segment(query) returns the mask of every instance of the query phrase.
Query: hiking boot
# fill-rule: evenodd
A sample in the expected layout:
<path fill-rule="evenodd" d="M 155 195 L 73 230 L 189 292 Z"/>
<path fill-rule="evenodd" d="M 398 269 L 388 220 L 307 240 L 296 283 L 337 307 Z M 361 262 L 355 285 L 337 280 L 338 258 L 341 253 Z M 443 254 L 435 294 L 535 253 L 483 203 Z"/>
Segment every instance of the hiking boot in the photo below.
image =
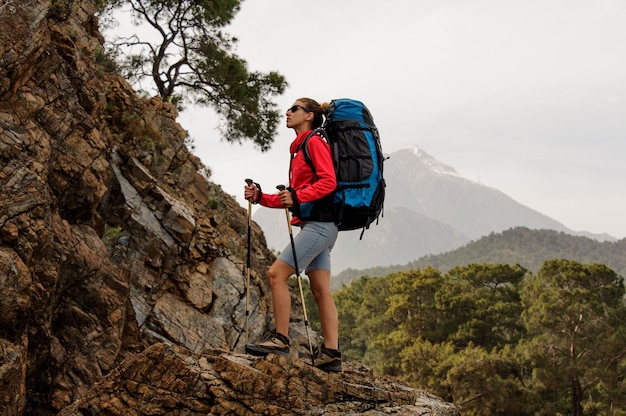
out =
<path fill-rule="evenodd" d="M 272 353 L 285 356 L 289 356 L 289 338 L 275 331 L 264 334 L 263 341 L 253 344 L 249 344 L 245 345 L 245 349 L 246 353 L 257 356 L 265 356 L 268 354 Z"/>
<path fill-rule="evenodd" d="M 314 362 L 316 367 L 326 372 L 331 372 L 338 373 L 342 372 L 342 368 L 341 353 L 337 350 L 333 350 L 329 349 L 322 345 L 314 355 Z"/>

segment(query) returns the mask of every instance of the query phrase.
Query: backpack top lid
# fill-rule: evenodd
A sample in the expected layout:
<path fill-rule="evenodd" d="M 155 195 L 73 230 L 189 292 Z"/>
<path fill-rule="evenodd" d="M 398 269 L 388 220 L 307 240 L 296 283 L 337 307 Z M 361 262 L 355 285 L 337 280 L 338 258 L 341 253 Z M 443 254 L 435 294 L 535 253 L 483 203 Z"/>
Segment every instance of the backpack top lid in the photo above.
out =
<path fill-rule="evenodd" d="M 365 124 L 371 128 L 375 128 L 373 118 L 367 107 L 361 102 L 357 100 L 345 98 L 331 100 L 326 115 L 328 124 L 333 121 L 354 120 Z"/>

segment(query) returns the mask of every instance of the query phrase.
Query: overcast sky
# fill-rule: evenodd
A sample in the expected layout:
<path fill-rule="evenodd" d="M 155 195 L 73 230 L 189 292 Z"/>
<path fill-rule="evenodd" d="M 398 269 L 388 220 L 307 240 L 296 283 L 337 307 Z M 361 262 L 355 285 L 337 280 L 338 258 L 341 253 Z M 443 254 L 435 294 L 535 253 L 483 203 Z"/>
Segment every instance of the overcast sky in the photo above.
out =
<path fill-rule="evenodd" d="M 285 75 L 291 87 L 277 101 L 284 111 L 297 97 L 308 96 L 321 102 L 342 97 L 359 98 L 369 107 L 380 132 L 385 153 L 416 145 L 469 179 L 500 190 L 513 199 L 560 222 L 570 229 L 626 237 L 626 0 L 389 0 L 385 1 L 353 0 L 245 0 L 228 33 L 239 38 L 236 53 L 247 61 L 250 70 L 277 70 Z M 199 108 L 189 108 L 178 119 L 195 139 L 196 153 L 213 172 L 212 180 L 247 207 L 241 196 L 245 177 L 252 177 L 268 190 L 286 181 L 289 157 L 288 148 L 294 133 L 282 125 L 271 152 L 262 153 L 254 149 L 250 141 L 242 146 L 219 141 L 212 112 Z"/>

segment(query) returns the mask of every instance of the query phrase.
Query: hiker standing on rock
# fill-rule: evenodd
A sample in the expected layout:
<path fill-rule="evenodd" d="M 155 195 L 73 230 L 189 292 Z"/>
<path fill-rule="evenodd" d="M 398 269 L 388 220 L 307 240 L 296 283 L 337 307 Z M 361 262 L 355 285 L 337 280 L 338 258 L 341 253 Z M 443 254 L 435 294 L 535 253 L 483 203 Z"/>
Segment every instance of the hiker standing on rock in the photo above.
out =
<path fill-rule="evenodd" d="M 318 307 L 324 341 L 313 357 L 315 366 L 328 372 L 342 372 L 341 355 L 338 349 L 338 313 L 330 290 L 331 264 L 331 251 L 338 235 L 338 230 L 332 208 L 332 199 L 337 183 L 330 148 L 327 142 L 317 134 L 312 134 L 314 129 L 321 126 L 328 103 L 321 104 L 309 98 L 299 98 L 286 112 L 286 126 L 295 130 L 296 137 L 290 146 L 291 159 L 289 174 L 289 187 L 274 194 L 263 193 L 256 184 L 245 185 L 244 197 L 248 200 L 270 208 L 288 208 L 292 213 L 291 224 L 302 229 L 292 240 L 293 246 L 287 246 L 268 270 L 267 275 L 272 294 L 275 329 L 258 342 L 246 345 L 246 353 L 258 356 L 264 356 L 270 353 L 289 355 L 289 325 L 291 310 L 291 300 L 287 279 L 303 266 L 310 282 L 310 286 Z M 307 163 L 302 148 L 304 141 L 313 167 Z M 297 257 L 294 261 L 294 252 Z"/>

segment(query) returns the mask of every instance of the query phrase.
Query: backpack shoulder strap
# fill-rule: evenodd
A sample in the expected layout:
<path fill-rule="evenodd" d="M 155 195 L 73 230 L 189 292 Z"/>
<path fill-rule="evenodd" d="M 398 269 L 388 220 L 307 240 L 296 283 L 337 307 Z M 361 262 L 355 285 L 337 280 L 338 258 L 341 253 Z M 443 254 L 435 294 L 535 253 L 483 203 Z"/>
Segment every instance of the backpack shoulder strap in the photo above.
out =
<path fill-rule="evenodd" d="M 320 127 L 318 127 L 308 134 L 299 146 L 295 153 L 292 156 L 292 160 L 298 152 L 302 150 L 306 162 L 310 167 L 314 175 L 316 176 L 316 170 L 309 153 L 308 148 L 308 142 L 310 138 L 317 134 L 318 135 L 326 140 L 326 137 L 324 129 Z"/>

